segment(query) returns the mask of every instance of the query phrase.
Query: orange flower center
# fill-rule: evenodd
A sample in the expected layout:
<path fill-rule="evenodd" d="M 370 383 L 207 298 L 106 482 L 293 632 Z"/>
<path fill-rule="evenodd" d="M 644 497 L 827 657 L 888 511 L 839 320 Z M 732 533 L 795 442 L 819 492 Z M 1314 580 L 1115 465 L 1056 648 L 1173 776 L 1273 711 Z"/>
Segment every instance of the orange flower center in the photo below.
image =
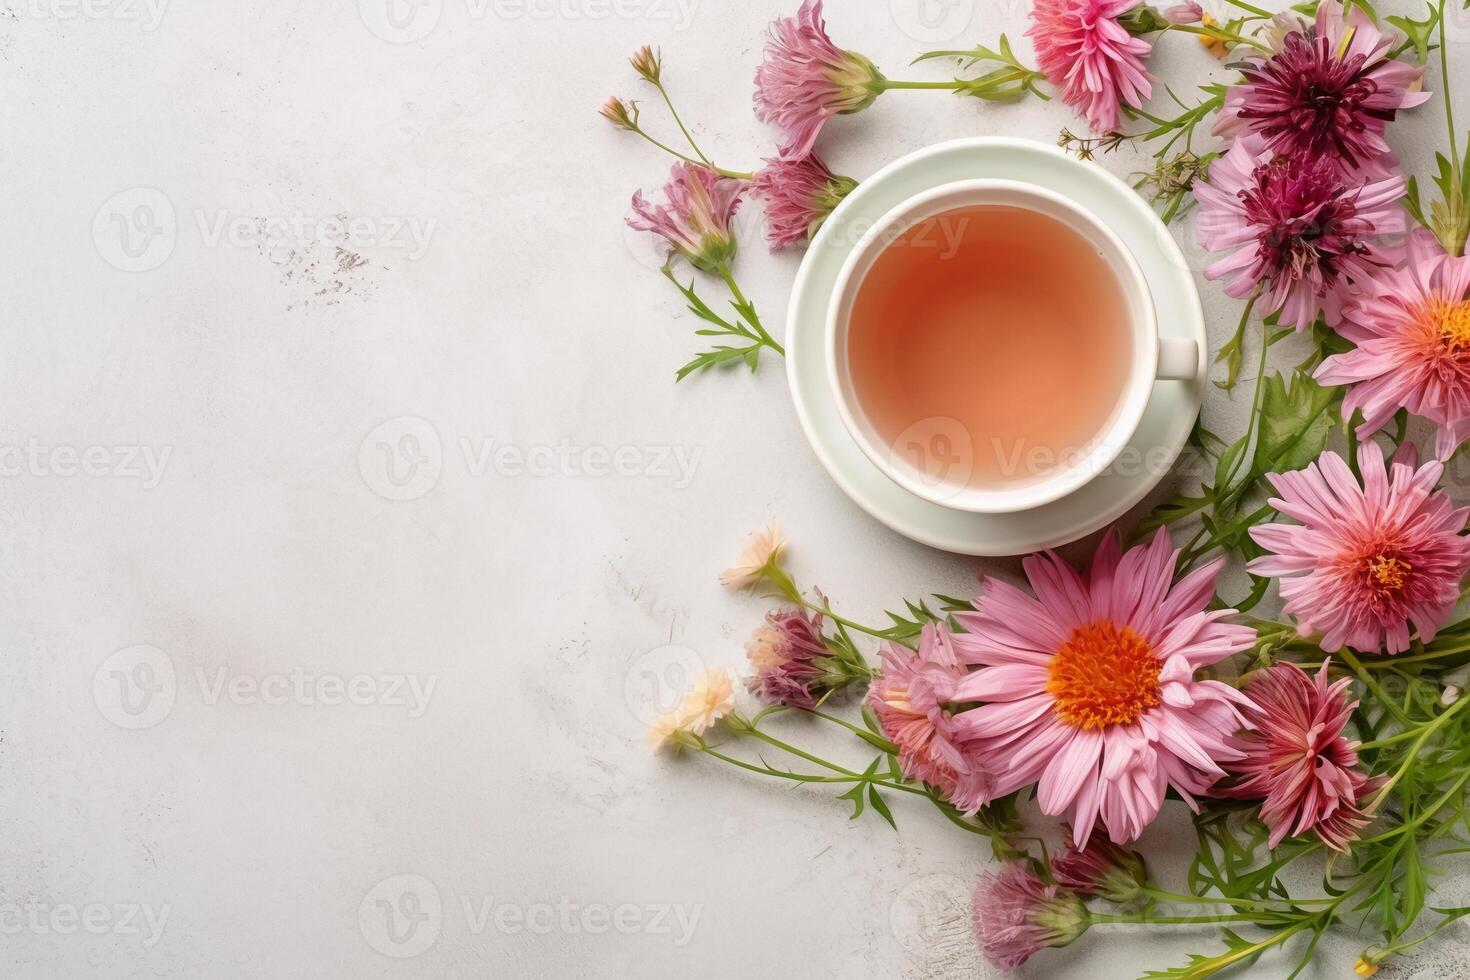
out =
<path fill-rule="evenodd" d="M 1380 553 L 1367 559 L 1365 565 L 1370 587 L 1381 595 L 1389 596 L 1402 591 L 1408 582 L 1412 567 L 1409 563 L 1396 556 L 1388 556 Z"/>
<path fill-rule="evenodd" d="M 1046 689 L 1054 698 L 1056 716 L 1065 723 L 1087 730 L 1097 730 L 1111 725 L 1132 723 L 1161 701 L 1160 664 L 1153 648 L 1144 638 L 1127 626 L 1119 627 L 1106 620 L 1075 628 L 1051 659 Z"/>
<path fill-rule="evenodd" d="M 1446 353 L 1452 356 L 1470 352 L 1470 300 L 1453 303 L 1441 299 L 1432 301 L 1425 310 L 1425 316 L 1428 322 L 1437 332 L 1442 347 Z"/>

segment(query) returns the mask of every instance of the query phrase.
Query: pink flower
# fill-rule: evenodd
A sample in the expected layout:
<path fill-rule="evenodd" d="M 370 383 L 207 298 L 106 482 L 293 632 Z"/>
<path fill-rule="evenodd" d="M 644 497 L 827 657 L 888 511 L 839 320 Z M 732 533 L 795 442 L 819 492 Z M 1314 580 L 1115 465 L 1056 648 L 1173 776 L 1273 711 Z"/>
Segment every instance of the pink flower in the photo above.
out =
<path fill-rule="evenodd" d="M 1120 103 L 1139 108 L 1151 94 L 1151 78 L 1143 65 L 1152 48 L 1149 42 L 1131 35 L 1117 20 L 1144 0 L 1036 0 L 1032 13 L 1032 25 L 1027 33 L 1033 42 L 1041 72 L 1061 90 L 1064 101 L 1086 117 L 1093 131 L 1100 134 L 1116 131 L 1120 125 Z"/>
<path fill-rule="evenodd" d="M 722 177 L 711 168 L 680 161 L 673 166 L 664 189 L 667 204 L 650 206 L 640 190 L 633 195 L 632 204 L 634 215 L 628 219 L 628 225 L 635 230 L 652 232 L 666 240 L 674 253 L 682 255 L 701 271 L 716 271 L 733 261 L 737 247 L 730 223 L 740 203 L 745 186 L 741 181 Z"/>
<path fill-rule="evenodd" d="M 1302 329 L 1310 325 L 1323 307 L 1335 312 L 1346 298 L 1349 284 L 1367 282 L 1384 264 L 1374 237 L 1404 232 L 1405 217 L 1398 203 L 1406 190 L 1403 174 L 1373 180 L 1344 171 L 1332 158 L 1302 154 L 1278 158 L 1259 136 L 1247 135 L 1211 165 L 1208 181 L 1195 181 L 1194 189 L 1201 205 L 1196 228 L 1197 241 L 1204 249 L 1233 253 L 1204 269 L 1207 279 L 1229 278 L 1225 292 L 1238 299 L 1263 289 L 1264 308 L 1256 311 L 1262 315 L 1278 311 L 1282 322 Z"/>
<path fill-rule="evenodd" d="M 1070 843 L 1066 851 L 1051 861 L 1052 878 L 1058 885 L 1084 895 L 1099 896 L 1116 903 L 1128 902 L 1138 897 L 1149 881 L 1142 855 L 1121 847 L 1102 837 L 1094 836 L 1080 849 Z"/>
<path fill-rule="evenodd" d="M 719 577 L 720 584 L 736 589 L 748 588 L 766 579 L 772 570 L 778 569 L 788 547 L 788 540 L 778 522 L 773 519 L 769 526 L 750 533 L 735 565 L 724 570 Z"/>
<path fill-rule="evenodd" d="M 1204 18 L 1204 12 L 1199 4 L 1190 0 L 1190 2 L 1184 2 L 1166 8 L 1163 12 L 1164 19 L 1173 24 L 1185 25 L 1198 23 Z"/>
<path fill-rule="evenodd" d="M 932 785 L 962 812 L 973 813 L 995 796 L 989 790 L 988 777 L 974 753 L 957 734 L 951 714 L 945 706 L 964 670 L 955 654 L 954 636 L 945 626 L 924 626 L 918 652 L 891 642 L 882 651 L 883 668 L 868 690 L 867 704 L 876 714 L 882 731 L 898 748 L 900 767 L 905 777 Z"/>
<path fill-rule="evenodd" d="M 1344 401 L 1343 409 L 1346 419 L 1361 409 L 1364 421 L 1357 432 L 1362 439 L 1384 426 L 1402 407 L 1437 424 L 1436 456 L 1446 460 L 1470 434 L 1470 257 L 1450 257 L 1427 232 L 1410 236 L 1405 263 L 1397 270 L 1384 270 L 1346 307 L 1337 331 L 1358 346 L 1352 351 L 1327 358 L 1314 376 L 1325 385 L 1353 384 Z"/>
<path fill-rule="evenodd" d="M 1362 9 L 1355 7 L 1346 15 L 1338 0 L 1322 0 L 1314 25 L 1281 34 L 1270 57 L 1251 52 L 1242 73 L 1244 83 L 1230 88 L 1215 127 L 1216 134 L 1232 138 L 1244 133 L 1260 134 L 1273 154 L 1314 158 L 1327 156 L 1356 169 L 1391 155 L 1383 133 L 1398 109 L 1417 106 L 1430 99 L 1430 93 L 1412 90 L 1422 81 L 1423 68 L 1387 58 L 1395 39 L 1385 34 Z"/>
<path fill-rule="evenodd" d="M 1172 787 L 1189 805 L 1225 773 L 1220 764 L 1240 757 L 1225 741 L 1242 723 L 1235 705 L 1248 703 L 1240 693 L 1221 682 L 1195 679 L 1194 673 L 1252 645 L 1256 631 L 1224 622 L 1234 610 L 1206 611 L 1223 559 L 1172 582 L 1178 554 L 1162 529 L 1151 542 L 1122 553 L 1116 531 L 1105 536 L 1085 578 L 1053 552 L 1028 557 L 1022 565 L 1036 595 L 989 578 L 975 612 L 954 614 L 968 633 L 956 635 L 955 647 L 962 660 L 985 667 L 956 684 L 952 700 L 988 702 L 954 717 L 954 727 L 993 773 L 992 797 L 1003 796 L 1038 782 L 1036 798 L 1044 814 L 1069 813 L 1076 845 L 1085 845 L 1099 817 L 1115 844 L 1135 840 L 1159 812 L 1166 790 Z"/>
<path fill-rule="evenodd" d="M 1089 913 L 1079 896 L 1044 883 L 1027 862 L 1010 862 L 998 873 L 988 873 L 981 876 L 973 897 L 972 922 L 977 941 L 990 961 L 1001 969 L 1015 969 L 1042 948 L 1066 946 L 1081 936 L 1090 924 Z"/>
<path fill-rule="evenodd" d="M 1379 784 L 1357 770 L 1357 742 L 1346 739 L 1342 732 L 1358 703 L 1346 699 L 1351 677 L 1329 684 L 1326 662 L 1313 678 L 1294 663 L 1279 662 L 1252 677 L 1244 688 L 1254 704 L 1244 712 L 1252 730 L 1244 731 L 1232 740 L 1245 757 L 1229 766 L 1233 778 L 1222 792 L 1237 799 L 1264 800 L 1259 814 L 1270 829 L 1269 846 L 1273 848 L 1287 837 L 1314 832 L 1327 847 L 1343 852 L 1372 818 L 1360 807 L 1360 800 Z"/>
<path fill-rule="evenodd" d="M 811 709 L 832 686 L 823 682 L 830 674 L 828 667 L 831 655 L 823 639 L 821 616 L 813 614 L 809 619 L 799 608 L 769 612 L 765 624 L 757 629 L 747 645 L 747 656 L 756 673 L 746 684 L 751 693 L 768 704 Z"/>
<path fill-rule="evenodd" d="M 767 234 L 773 252 L 811 239 L 832 211 L 858 184 L 851 178 L 834 175 L 816 153 L 795 160 L 768 159 L 765 166 L 754 177 L 753 192 L 766 202 Z"/>
<path fill-rule="evenodd" d="M 824 124 L 835 115 L 855 113 L 869 106 L 882 91 L 884 78 L 872 62 L 858 53 L 839 49 L 826 33 L 821 0 L 804 0 L 795 17 L 777 19 L 771 26 L 763 63 L 757 68 L 755 103 L 757 119 L 780 126 L 787 138 L 779 150 L 782 160 L 799 160 L 810 153 Z"/>
<path fill-rule="evenodd" d="M 1328 451 L 1303 470 L 1268 477 L 1278 494 L 1269 505 L 1301 524 L 1267 524 L 1251 529 L 1252 539 L 1271 554 L 1254 559 L 1248 567 L 1256 575 L 1279 578 L 1285 612 L 1295 617 L 1302 634 L 1321 633 L 1320 646 L 1331 653 L 1347 645 L 1358 651 L 1400 653 L 1409 648 L 1411 623 L 1423 641 L 1430 641 L 1458 603 L 1460 584 L 1470 566 L 1470 538 L 1462 536 L 1470 509 L 1455 509 L 1446 493 L 1434 491 L 1444 468 L 1436 461 L 1417 468 L 1411 452 L 1386 467 L 1382 450 L 1372 441 L 1363 446 L 1359 459 L 1362 487 L 1340 455 Z"/>

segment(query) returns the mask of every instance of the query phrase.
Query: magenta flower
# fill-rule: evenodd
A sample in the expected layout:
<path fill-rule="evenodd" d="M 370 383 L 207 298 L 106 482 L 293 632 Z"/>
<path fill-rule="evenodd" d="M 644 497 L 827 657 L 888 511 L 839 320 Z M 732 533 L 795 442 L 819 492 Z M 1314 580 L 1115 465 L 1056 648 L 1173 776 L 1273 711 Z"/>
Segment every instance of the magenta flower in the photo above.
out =
<path fill-rule="evenodd" d="M 1218 681 L 1195 679 L 1195 672 L 1253 645 L 1255 630 L 1224 622 L 1234 610 L 1206 611 L 1223 558 L 1173 581 L 1178 554 L 1162 529 L 1151 542 L 1122 553 L 1116 531 L 1105 536 L 1085 578 L 1053 552 L 1028 557 L 1022 565 L 1036 595 L 989 578 L 975 612 L 954 614 L 967 633 L 954 637 L 961 660 L 985 667 L 958 682 L 953 700 L 988 702 L 954 717 L 954 727 L 994 774 L 991 792 L 996 798 L 1038 782 L 1036 798 L 1044 814 L 1069 814 L 1076 845 L 1085 846 L 1099 817 L 1114 843 L 1135 840 L 1159 812 L 1166 790 L 1172 787 L 1189 805 L 1225 773 L 1220 764 L 1240 757 L 1225 741 L 1241 726 L 1236 704 L 1248 703 L 1238 691 Z"/>
<path fill-rule="evenodd" d="M 1357 433 L 1363 438 L 1378 430 L 1402 408 L 1437 424 L 1436 456 L 1446 460 L 1470 434 L 1470 257 L 1450 257 L 1431 235 L 1424 232 L 1410 236 L 1404 263 L 1397 269 L 1381 271 L 1347 306 L 1336 331 L 1357 345 L 1355 350 L 1327 358 L 1315 373 L 1316 380 L 1329 385 L 1352 384 L 1342 406 L 1346 419 L 1361 409 L 1364 420 Z"/>
<path fill-rule="evenodd" d="M 1149 881 L 1142 855 L 1124 848 L 1100 836 L 1092 836 L 1082 849 L 1071 843 L 1064 853 L 1051 860 L 1052 879 L 1060 886 L 1084 895 L 1099 896 L 1116 903 L 1128 902 L 1138 897 Z"/>
<path fill-rule="evenodd" d="M 712 272 L 728 266 L 735 256 L 736 244 L 731 223 L 745 189 L 744 182 L 720 176 L 712 168 L 680 161 L 673 166 L 664 189 L 667 204 L 650 205 L 639 190 L 632 198 L 633 216 L 628 219 L 628 225 L 635 230 L 652 232 L 664 239 L 675 253 L 682 255 L 701 271 Z"/>
<path fill-rule="evenodd" d="M 1090 924 L 1089 913 L 1079 896 L 1044 883 L 1027 862 L 1010 862 L 998 873 L 987 873 L 981 876 L 974 893 L 972 908 L 972 923 L 977 941 L 990 961 L 1001 969 L 1015 969 L 1042 948 L 1066 946 L 1081 936 Z"/>
<path fill-rule="evenodd" d="M 753 182 L 753 192 L 766 202 L 767 236 L 773 252 L 810 240 L 841 200 L 858 185 L 852 178 L 834 175 L 816 153 L 795 160 L 767 159 L 765 167 L 756 173 Z"/>
<path fill-rule="evenodd" d="M 1036 0 L 1032 12 L 1032 25 L 1026 34 L 1033 40 L 1040 70 L 1062 93 L 1063 101 L 1085 116 L 1094 132 L 1102 134 L 1118 130 L 1121 103 L 1138 109 L 1151 94 L 1151 78 L 1143 64 L 1153 48 L 1148 41 L 1130 34 L 1117 20 L 1144 0 Z"/>
<path fill-rule="evenodd" d="M 1279 662 L 1249 678 L 1245 690 L 1255 705 L 1244 712 L 1250 727 L 1232 740 L 1244 757 L 1229 766 L 1233 779 L 1222 789 L 1224 794 L 1238 799 L 1263 800 L 1260 815 L 1270 830 L 1269 846 L 1273 848 L 1286 838 L 1314 832 L 1328 848 L 1343 852 L 1372 818 L 1361 809 L 1361 800 L 1379 784 L 1356 769 L 1358 744 L 1342 734 L 1358 702 L 1348 702 L 1349 677 L 1330 684 L 1326 662 L 1313 678 L 1294 663 Z"/>
<path fill-rule="evenodd" d="M 1378 444 L 1369 442 L 1360 451 L 1361 486 L 1341 456 L 1328 451 L 1303 470 L 1269 476 L 1278 496 L 1269 505 L 1301 524 L 1267 524 L 1251 529 L 1252 538 L 1270 554 L 1252 560 L 1248 569 L 1256 575 L 1279 578 L 1285 612 L 1295 617 L 1302 634 L 1320 633 L 1321 648 L 1332 653 L 1345 645 L 1362 652 L 1399 654 L 1408 648 L 1412 625 L 1423 641 L 1430 641 L 1458 603 L 1460 584 L 1470 566 L 1470 538 L 1462 536 L 1470 509 L 1455 509 L 1446 492 L 1434 490 L 1444 469 L 1437 461 L 1417 467 L 1411 451 L 1387 467 Z"/>
<path fill-rule="evenodd" d="M 755 672 L 747 686 L 751 693 L 767 704 L 811 709 L 831 687 L 828 665 L 831 656 L 822 636 L 822 617 L 816 613 L 809 617 L 799 609 L 785 609 L 768 613 L 765 624 L 757 629 L 747 645 L 747 656 Z"/>
<path fill-rule="evenodd" d="M 786 138 L 779 151 L 783 160 L 798 160 L 809 155 L 825 122 L 836 115 L 855 113 L 869 106 L 882 91 L 883 76 L 867 57 L 838 48 L 826 33 L 821 0 L 804 0 L 795 17 L 779 18 L 771 25 L 763 63 L 757 68 L 755 103 L 757 119 L 780 126 Z"/>
<path fill-rule="evenodd" d="M 1208 251 L 1231 251 L 1230 255 L 1205 268 L 1207 279 L 1228 278 L 1226 293 L 1241 299 L 1260 289 L 1265 303 L 1259 314 L 1279 313 L 1281 322 L 1305 329 L 1325 306 L 1334 315 L 1345 301 L 1350 285 L 1364 283 L 1386 264 L 1375 238 L 1404 232 L 1406 219 L 1398 203 L 1406 191 L 1402 173 L 1376 180 L 1353 175 L 1329 157 L 1304 155 L 1277 157 L 1258 135 L 1248 135 L 1238 140 L 1226 154 L 1211 164 L 1208 181 L 1195 181 L 1194 190 L 1201 204 L 1196 227 L 1197 242 Z"/>
<path fill-rule="evenodd" d="M 1232 138 L 1245 133 L 1260 134 L 1273 154 L 1307 158 L 1330 157 L 1352 168 L 1366 167 L 1391 154 L 1383 133 L 1398 109 L 1418 106 L 1432 97 L 1426 92 L 1413 90 L 1422 80 L 1423 68 L 1387 57 L 1394 43 L 1360 7 L 1346 14 L 1338 0 L 1322 0 L 1314 24 L 1279 35 L 1269 57 L 1251 52 L 1242 73 L 1244 83 L 1230 88 L 1215 127 L 1216 134 Z"/>
<path fill-rule="evenodd" d="M 945 626 L 924 626 L 918 652 L 891 642 L 882 651 L 883 668 L 868 690 L 867 705 L 875 712 L 884 735 L 897 746 L 901 770 L 906 778 L 925 782 L 938 789 L 943 797 L 963 812 L 972 814 L 996 795 L 990 792 L 988 775 L 969 745 L 959 736 L 946 702 L 952 700 L 955 687 L 964 670 L 955 654 L 954 636 Z"/>

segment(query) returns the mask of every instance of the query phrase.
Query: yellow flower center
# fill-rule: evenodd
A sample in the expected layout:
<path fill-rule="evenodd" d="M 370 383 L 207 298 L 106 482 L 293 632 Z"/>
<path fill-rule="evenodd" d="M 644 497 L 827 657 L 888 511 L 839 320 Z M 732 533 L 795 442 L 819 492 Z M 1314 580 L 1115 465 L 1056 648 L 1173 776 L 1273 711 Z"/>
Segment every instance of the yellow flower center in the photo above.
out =
<path fill-rule="evenodd" d="M 1426 319 L 1437 331 L 1440 342 L 1445 352 L 1451 355 L 1470 353 L 1470 300 L 1452 303 L 1437 299 L 1429 305 L 1425 312 Z"/>
<path fill-rule="evenodd" d="M 1161 701 L 1160 663 L 1152 646 L 1128 626 L 1119 627 L 1106 620 L 1075 628 L 1051 659 L 1046 689 L 1054 698 L 1056 716 L 1065 723 L 1087 730 L 1097 730 L 1111 725 L 1132 723 Z"/>
<path fill-rule="evenodd" d="M 1412 567 L 1409 563 L 1396 556 L 1388 556 L 1380 553 L 1366 560 L 1366 569 L 1370 586 L 1377 592 L 1383 595 L 1391 595 L 1402 591 L 1408 582 Z"/>

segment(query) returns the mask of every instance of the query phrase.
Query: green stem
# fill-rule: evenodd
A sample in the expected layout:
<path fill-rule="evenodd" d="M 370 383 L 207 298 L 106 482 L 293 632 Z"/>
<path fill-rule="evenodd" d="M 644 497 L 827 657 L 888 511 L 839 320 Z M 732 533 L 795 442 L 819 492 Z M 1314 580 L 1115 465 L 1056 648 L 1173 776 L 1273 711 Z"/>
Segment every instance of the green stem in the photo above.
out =
<path fill-rule="evenodd" d="M 1268 46 L 1256 40 L 1216 27 L 1172 24 L 1163 30 L 1168 31 L 1177 31 L 1230 42 L 1255 48 L 1268 54 L 1272 53 Z"/>
<path fill-rule="evenodd" d="M 1445 27 L 1445 0 L 1439 0 L 1439 21 L 1438 25 L 1440 37 L 1439 51 L 1442 75 L 1442 87 L 1454 174 L 1460 174 L 1460 160 L 1458 148 L 1458 131 L 1455 124 L 1451 93 L 1451 89 Z"/>
<path fill-rule="evenodd" d="M 784 347 L 773 339 L 762 325 L 753 305 L 746 298 L 740 289 L 728 267 L 722 266 L 717 272 L 729 288 L 737 306 L 750 322 L 750 326 L 757 332 L 762 343 L 770 347 L 784 358 L 785 354 Z"/>
<path fill-rule="evenodd" d="M 1470 698 L 1461 698 L 1432 721 L 1424 724 L 1417 737 L 1405 755 L 1405 759 L 1393 776 L 1381 787 L 1366 808 L 1366 812 L 1370 814 L 1375 813 L 1396 785 L 1401 780 L 1416 761 L 1419 753 L 1431 735 L 1462 709 L 1466 704 L 1470 704 Z M 1416 823 L 1404 825 L 1379 837 L 1370 840 L 1382 839 L 1403 831 L 1406 827 L 1417 826 Z M 1386 705 L 1396 713 L 1400 714 L 1396 704 L 1384 698 Z M 1418 818 L 1420 822 L 1439 808 L 1437 807 Z M 1467 769 L 1466 778 L 1470 778 L 1470 770 Z M 1342 652 L 1351 658 L 1345 649 Z M 1463 779 L 1456 785 L 1463 785 Z"/>
<path fill-rule="evenodd" d="M 1404 725 L 1413 725 L 1412 721 L 1393 699 L 1389 697 L 1367 671 L 1363 665 L 1351 651 L 1345 647 L 1338 652 L 1338 656 L 1344 661 L 1358 678 L 1393 715 Z"/>
<path fill-rule="evenodd" d="M 1256 922 L 1260 920 L 1261 915 L 1246 913 L 1231 913 L 1219 915 L 1195 916 L 1152 916 L 1145 913 L 1112 915 L 1093 912 L 1090 916 L 1092 922 L 1098 924 L 1208 924 L 1230 922 Z"/>
<path fill-rule="evenodd" d="M 750 180 L 754 177 L 753 173 L 728 170 L 717 166 L 704 159 L 695 159 L 677 150 L 657 139 L 640 128 L 635 126 L 630 130 L 660 149 L 673 156 L 688 163 L 698 166 L 706 166 L 714 170 L 723 177 L 740 180 Z"/>
<path fill-rule="evenodd" d="M 815 708 L 811 709 L 805 709 L 807 713 L 841 727 L 861 737 L 870 744 L 874 744 L 871 740 L 876 738 L 881 739 L 882 737 L 872 732 Z M 898 750 L 896 745 L 886 739 L 882 739 L 887 744 L 882 750 L 891 755 L 896 754 Z"/>
<path fill-rule="evenodd" d="M 893 90 L 956 90 L 965 87 L 967 83 L 962 80 L 942 81 L 903 81 L 887 79 L 882 79 L 871 84 L 879 91 Z"/>
<path fill-rule="evenodd" d="M 1244 2 L 1241 0 L 1225 0 L 1226 3 L 1248 12 L 1259 18 L 1270 19 L 1273 15 L 1269 12 L 1263 9 Z"/>
<path fill-rule="evenodd" d="M 757 729 L 752 729 L 748 734 L 786 752 L 839 774 L 847 781 L 861 781 L 908 793 L 927 796 L 927 789 L 902 783 L 898 783 L 859 773 L 837 765 L 796 747 Z"/>
<path fill-rule="evenodd" d="M 1268 911 L 1278 914 L 1284 910 L 1269 903 L 1251 899 L 1241 899 L 1222 896 L 1199 896 L 1178 894 L 1150 887 L 1144 887 L 1143 893 L 1158 900 L 1176 904 L 1227 905 L 1234 907 Z M 1276 905 L 1333 904 L 1335 899 L 1324 898 L 1320 899 L 1284 899 L 1277 901 Z"/>
<path fill-rule="evenodd" d="M 704 163 L 713 168 L 714 164 L 702 151 L 683 122 L 672 101 L 665 87 L 660 80 L 654 83 L 682 134 L 696 154 Z"/>

